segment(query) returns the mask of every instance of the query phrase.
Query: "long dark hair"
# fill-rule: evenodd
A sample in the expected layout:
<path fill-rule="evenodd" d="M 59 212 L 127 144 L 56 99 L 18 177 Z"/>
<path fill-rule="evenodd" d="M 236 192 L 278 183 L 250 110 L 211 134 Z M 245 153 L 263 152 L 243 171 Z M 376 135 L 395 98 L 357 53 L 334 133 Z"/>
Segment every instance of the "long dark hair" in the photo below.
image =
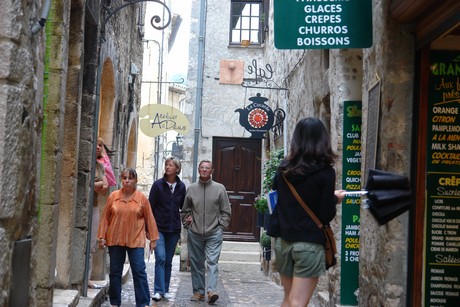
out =
<path fill-rule="evenodd" d="M 331 146 L 330 137 L 323 123 L 319 119 L 311 117 L 300 119 L 297 124 L 294 131 L 290 147 L 290 151 L 284 162 L 280 166 L 281 170 L 286 174 L 301 175 L 305 174 L 307 170 L 314 168 L 332 165 L 336 156 L 333 152 Z"/>

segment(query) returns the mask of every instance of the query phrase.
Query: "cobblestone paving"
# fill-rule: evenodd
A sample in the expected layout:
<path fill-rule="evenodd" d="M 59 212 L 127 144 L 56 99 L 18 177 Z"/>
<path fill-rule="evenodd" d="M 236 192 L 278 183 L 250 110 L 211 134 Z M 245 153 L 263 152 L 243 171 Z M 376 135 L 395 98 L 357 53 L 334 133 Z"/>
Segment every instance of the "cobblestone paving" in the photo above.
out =
<path fill-rule="evenodd" d="M 253 263 L 226 261 L 221 261 L 219 265 L 220 270 L 217 291 L 220 297 L 212 306 L 219 306 L 238 307 L 243 306 L 280 306 L 283 294 L 282 288 L 277 285 L 266 276 L 261 269 L 260 264 Z M 171 300 L 162 300 L 158 302 L 152 301 L 152 306 L 162 307 L 177 306 L 209 306 L 208 302 L 193 302 L 189 300 L 192 295 L 192 290 L 190 272 L 179 272 L 179 257 L 175 256 L 173 262 L 173 270 L 171 280 L 170 293 L 172 296 Z M 127 281 L 123 286 L 122 293 L 122 307 L 130 307 L 135 306 L 133 283 L 130 275 Z M 153 296 L 154 258 L 147 262 L 147 269 L 150 290 Z M 101 306 L 106 307 L 111 307 L 108 298 Z"/>

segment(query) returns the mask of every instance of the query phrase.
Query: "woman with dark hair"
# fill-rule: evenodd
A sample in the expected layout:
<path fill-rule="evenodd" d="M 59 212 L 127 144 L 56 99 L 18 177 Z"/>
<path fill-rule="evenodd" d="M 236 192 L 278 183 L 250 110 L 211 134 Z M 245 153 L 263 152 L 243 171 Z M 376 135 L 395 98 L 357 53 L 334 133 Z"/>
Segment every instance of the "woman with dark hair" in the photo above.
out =
<path fill-rule="evenodd" d="M 102 248 L 108 245 L 110 260 L 110 270 L 109 277 L 110 281 L 109 292 L 110 302 L 112 306 L 121 306 L 122 273 L 127 253 L 129 259 L 133 280 L 135 293 L 136 307 L 141 307 L 150 306 L 150 295 L 144 258 L 144 248 L 146 245 L 146 238 L 150 240 L 150 253 L 155 247 L 155 242 L 159 238 L 157 226 L 147 197 L 141 192 L 137 190 L 137 174 L 135 170 L 131 168 L 125 168 L 121 173 L 121 180 L 122 188 L 111 193 L 108 198 L 103 212 L 99 227 L 98 234 L 99 246 Z"/>
<path fill-rule="evenodd" d="M 318 282 L 318 278 L 325 273 L 325 237 L 323 232 L 306 212 L 289 189 L 286 180 L 292 184 L 302 199 L 311 209 L 325 226 L 336 216 L 336 204 L 344 198 L 343 190 L 335 190 L 336 175 L 333 166 L 335 155 L 332 150 L 328 133 L 322 122 L 316 118 L 304 118 L 297 123 L 294 131 L 288 156 L 281 162 L 274 179 L 273 189 L 278 191 L 278 200 L 276 212 L 280 227 L 275 243 L 276 268 L 280 274 L 284 290 L 284 297 L 282 306 L 307 306 Z"/>
<path fill-rule="evenodd" d="M 181 171 L 181 162 L 175 157 L 168 157 L 165 161 L 163 178 L 156 180 L 152 186 L 149 195 L 149 200 L 159 231 L 159 239 L 157 240 L 155 252 L 155 266 L 154 291 L 153 300 L 158 302 L 161 298 L 170 299 L 169 290 L 173 257 L 175 253 L 177 243 L 180 237 L 182 222 L 181 224 L 180 212 L 184 202 L 186 190 L 185 184 L 180 180 L 179 175 Z"/>

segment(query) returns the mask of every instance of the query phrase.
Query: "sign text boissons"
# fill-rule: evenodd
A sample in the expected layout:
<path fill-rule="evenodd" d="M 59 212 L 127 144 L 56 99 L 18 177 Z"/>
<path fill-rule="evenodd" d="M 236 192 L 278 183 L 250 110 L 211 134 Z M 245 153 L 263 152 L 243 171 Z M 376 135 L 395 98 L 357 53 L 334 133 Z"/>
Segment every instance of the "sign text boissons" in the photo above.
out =
<path fill-rule="evenodd" d="M 274 0 L 274 41 L 276 49 L 330 49 L 353 48 L 367 48 L 372 46 L 372 0 Z"/>

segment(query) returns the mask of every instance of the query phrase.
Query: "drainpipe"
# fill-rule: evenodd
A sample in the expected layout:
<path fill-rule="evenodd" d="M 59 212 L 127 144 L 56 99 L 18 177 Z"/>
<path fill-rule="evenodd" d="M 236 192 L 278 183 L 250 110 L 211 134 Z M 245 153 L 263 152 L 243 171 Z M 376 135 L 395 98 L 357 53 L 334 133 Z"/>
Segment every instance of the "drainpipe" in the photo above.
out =
<path fill-rule="evenodd" d="M 45 0 L 44 6 L 42 10 L 42 13 L 40 17 L 40 20 L 38 21 L 32 26 L 31 31 L 32 35 L 34 35 L 37 33 L 44 27 L 48 17 L 48 15 L 50 11 L 51 5 L 51 1 L 53 0 Z"/>
<path fill-rule="evenodd" d="M 198 158 L 198 154 L 199 140 L 201 128 L 202 95 L 203 87 L 203 79 L 204 57 L 204 49 L 205 45 L 204 36 L 205 32 L 206 0 L 201 0 L 200 5 L 200 22 L 198 42 L 198 59 L 197 82 L 196 99 L 195 128 L 194 133 L 193 172 L 192 182 L 195 182 L 197 178 Z"/>
<path fill-rule="evenodd" d="M 164 31 L 162 31 L 162 41 L 161 45 L 158 41 L 151 39 L 153 40 L 144 40 L 144 42 L 147 42 L 147 48 L 149 48 L 148 43 L 153 41 L 158 47 L 158 66 L 157 79 L 158 83 L 157 88 L 157 99 L 156 103 L 161 105 L 162 89 L 162 83 L 163 61 L 163 53 L 164 35 Z M 158 173 L 159 165 L 158 167 L 159 159 L 159 136 L 156 136 L 154 143 L 154 162 L 155 160 L 154 168 L 153 181 L 158 180 Z M 150 88 L 149 90 L 149 104 L 150 102 Z"/>
<path fill-rule="evenodd" d="M 158 72 L 159 80 L 158 88 L 159 90 L 158 96 L 157 100 L 158 99 L 157 103 L 161 104 L 163 103 L 167 103 L 167 100 L 166 102 L 162 102 L 163 88 L 163 83 L 162 85 L 163 79 L 163 66 L 164 44 L 165 36 L 164 31 L 162 31 L 161 36 L 161 46 L 159 56 L 159 74 Z M 160 146 L 160 137 L 156 135 L 155 142 L 155 148 L 156 146 L 155 155 L 155 160 L 154 177 L 154 181 L 158 179 L 159 177 L 159 168 Z M 165 11 L 163 8 L 163 20 L 164 18 Z"/>

